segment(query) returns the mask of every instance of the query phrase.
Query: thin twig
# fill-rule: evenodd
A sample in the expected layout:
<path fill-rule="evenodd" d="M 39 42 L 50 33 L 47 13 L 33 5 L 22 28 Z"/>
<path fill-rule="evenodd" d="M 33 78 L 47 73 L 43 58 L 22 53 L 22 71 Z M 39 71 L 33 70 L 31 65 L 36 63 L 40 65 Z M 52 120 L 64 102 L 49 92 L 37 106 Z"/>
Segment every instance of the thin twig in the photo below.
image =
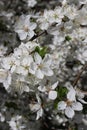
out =
<path fill-rule="evenodd" d="M 29 40 L 32 41 L 43 35 L 43 34 L 47 34 L 47 31 L 44 31 L 40 33 L 41 34 L 36 35 Z"/>
<path fill-rule="evenodd" d="M 73 87 L 75 87 L 77 85 L 78 81 L 80 78 L 80 77 L 84 71 L 87 67 L 87 64 L 85 64 L 82 68 L 80 72 L 78 74 L 75 80 L 74 79 Z"/>

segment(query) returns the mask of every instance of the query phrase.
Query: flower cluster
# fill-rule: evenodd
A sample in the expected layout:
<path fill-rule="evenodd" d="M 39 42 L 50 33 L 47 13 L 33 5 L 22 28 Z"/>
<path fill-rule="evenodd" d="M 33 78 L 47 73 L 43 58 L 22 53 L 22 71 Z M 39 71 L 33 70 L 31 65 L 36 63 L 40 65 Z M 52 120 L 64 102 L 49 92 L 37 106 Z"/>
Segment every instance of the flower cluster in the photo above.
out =
<path fill-rule="evenodd" d="M 57 122 L 61 124 L 61 123 L 66 122 L 74 117 L 76 111 L 83 111 L 83 104 L 87 104 L 87 103 L 84 99 L 86 93 L 81 90 L 81 82 L 74 86 L 73 83 L 77 74 L 78 70 L 80 70 L 83 65 L 87 62 L 87 4 L 87 0 L 82 1 L 82 0 L 76 2 L 75 4 L 72 0 L 71 4 L 68 0 L 63 0 L 60 5 L 56 7 L 52 10 L 53 9 L 46 9 L 42 12 L 34 14 L 22 15 L 17 19 L 14 25 L 14 31 L 17 33 L 21 43 L 18 47 L 14 48 L 13 52 L 8 55 L 6 54 L 7 48 L 1 45 L 0 48 L 0 82 L 8 93 L 17 94 L 22 96 L 23 94 L 31 96 L 33 100 L 29 100 L 27 105 L 30 113 L 36 114 L 36 120 L 40 119 L 41 117 L 45 115 L 45 112 L 51 111 L 51 116 L 56 117 Z M 21 123 L 22 116 L 15 115 L 17 116 L 11 118 L 11 119 L 8 123 L 12 130 L 20 130 L 25 129 L 26 126 L 22 126 Z M 43 32 L 51 36 L 51 43 L 48 43 L 47 39 L 42 38 L 42 39 L 38 38 L 41 36 L 40 31 L 45 31 Z M 36 0 L 27 0 L 28 7 L 33 7 L 38 4 Z M 4 120 L 1 114 L 1 121 Z M 44 40 L 42 45 L 41 40 Z"/>

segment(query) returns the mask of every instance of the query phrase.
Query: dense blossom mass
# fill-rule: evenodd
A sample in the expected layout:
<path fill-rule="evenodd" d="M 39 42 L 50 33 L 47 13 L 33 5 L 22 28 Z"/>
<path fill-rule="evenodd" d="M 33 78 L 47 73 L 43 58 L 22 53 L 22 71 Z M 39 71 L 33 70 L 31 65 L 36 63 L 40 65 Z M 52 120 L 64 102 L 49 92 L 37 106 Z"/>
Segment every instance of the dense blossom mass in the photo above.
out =
<path fill-rule="evenodd" d="M 27 104 L 29 112 L 35 114 L 35 119 L 38 120 L 43 117 L 44 117 L 45 113 L 51 111 L 50 116 L 55 117 L 58 124 L 62 124 L 67 122 L 73 119 L 77 111 L 83 111 L 83 105 L 87 104 L 84 97 L 85 97 L 87 93 L 80 89 L 82 88 L 80 81 L 79 80 L 78 84 L 73 85 L 75 79 L 82 66 L 86 65 L 87 59 L 87 0 L 81 1 L 83 0 L 78 0 L 70 2 L 69 0 L 63 0 L 58 6 L 53 9 L 46 9 L 40 12 L 33 12 L 19 16 L 14 23 L 14 31 L 16 32 L 21 43 L 18 47 L 15 47 L 13 51 L 9 55 L 7 52 L 8 48 L 6 46 L 0 45 L 0 82 L 8 93 L 14 95 L 16 94 L 22 96 L 23 94 L 31 96 Z M 8 124 L 11 130 L 23 130 L 27 129 L 26 124 L 27 120 L 23 115 L 18 114 L 11 116 L 11 120 L 7 121 Z M 27 2 L 28 8 L 31 8 L 31 11 L 38 3 L 38 1 L 34 0 L 23 1 Z M 51 43 L 44 39 L 43 33 L 51 36 Z M 3 122 L 5 121 L 5 116 L 2 114 L 0 114 L 0 121 Z M 41 36 L 41 32 L 43 32 Z"/>

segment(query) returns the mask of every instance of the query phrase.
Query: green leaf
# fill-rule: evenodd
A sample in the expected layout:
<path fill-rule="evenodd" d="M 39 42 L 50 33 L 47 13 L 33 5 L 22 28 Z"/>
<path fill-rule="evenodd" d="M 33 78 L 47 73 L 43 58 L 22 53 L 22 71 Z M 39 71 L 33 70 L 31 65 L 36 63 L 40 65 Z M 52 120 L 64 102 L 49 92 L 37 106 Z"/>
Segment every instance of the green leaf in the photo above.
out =
<path fill-rule="evenodd" d="M 36 45 L 35 52 L 39 52 L 38 53 L 40 52 L 40 48 L 41 47 L 37 46 Z"/>
<path fill-rule="evenodd" d="M 44 58 L 44 57 L 47 52 L 47 47 L 40 48 L 38 45 L 35 49 L 35 52 L 38 52 L 41 57 Z"/>
<path fill-rule="evenodd" d="M 59 100 L 57 98 L 54 102 L 54 109 L 57 109 L 58 104 Z"/>
<path fill-rule="evenodd" d="M 58 90 L 57 89 L 59 99 L 61 99 L 61 100 L 65 98 L 66 98 L 66 93 L 67 95 L 68 91 L 66 87 L 59 87 Z"/>
<path fill-rule="evenodd" d="M 65 38 L 65 41 L 70 41 L 72 38 L 71 37 L 67 35 Z"/>

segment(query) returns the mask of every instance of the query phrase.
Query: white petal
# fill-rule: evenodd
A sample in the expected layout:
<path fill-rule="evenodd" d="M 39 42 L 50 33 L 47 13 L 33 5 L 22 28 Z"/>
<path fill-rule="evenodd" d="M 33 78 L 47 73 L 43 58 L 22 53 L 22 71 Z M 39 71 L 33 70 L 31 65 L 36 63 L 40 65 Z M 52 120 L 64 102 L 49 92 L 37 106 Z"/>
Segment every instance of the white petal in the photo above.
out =
<path fill-rule="evenodd" d="M 34 31 L 28 31 L 28 39 L 31 39 L 34 35 L 35 34 Z"/>
<path fill-rule="evenodd" d="M 48 99 L 55 100 L 57 97 L 57 92 L 55 91 L 50 91 L 48 97 L 50 98 Z"/>
<path fill-rule="evenodd" d="M 27 36 L 27 32 L 23 31 L 24 30 L 21 30 L 17 31 L 17 32 L 19 36 L 20 40 L 25 40 Z"/>
<path fill-rule="evenodd" d="M 37 65 L 33 62 L 32 62 L 29 67 L 29 71 L 31 74 L 35 74 L 37 67 Z"/>
<path fill-rule="evenodd" d="M 74 89 L 72 89 L 68 92 L 67 97 L 68 100 L 69 98 L 69 101 L 75 101 L 76 98 L 75 97 L 76 93 Z"/>
<path fill-rule="evenodd" d="M 46 66 L 50 66 L 52 62 L 52 61 L 49 55 L 45 55 L 45 59 L 44 57 L 43 62 Z"/>
<path fill-rule="evenodd" d="M 87 119 L 83 118 L 82 121 L 84 124 L 85 125 L 87 126 Z"/>
<path fill-rule="evenodd" d="M 16 69 L 16 65 L 13 65 L 11 68 L 11 73 L 13 73 Z"/>
<path fill-rule="evenodd" d="M 81 111 L 83 108 L 82 104 L 79 102 L 74 102 L 76 103 L 72 103 L 72 109 L 77 111 Z"/>
<path fill-rule="evenodd" d="M 41 56 L 37 53 L 36 54 L 35 52 L 34 57 L 36 64 L 40 64 L 42 61 L 42 60 Z"/>
<path fill-rule="evenodd" d="M 7 79 L 3 82 L 3 86 L 4 86 L 6 90 L 8 90 L 10 85 L 11 85 L 11 74 L 9 72 Z"/>
<path fill-rule="evenodd" d="M 0 69 L 0 83 L 4 82 L 6 80 L 7 76 L 8 76 L 7 71 L 3 70 L 5 69 Z"/>
<path fill-rule="evenodd" d="M 53 89 L 53 90 L 57 87 L 58 83 L 58 81 L 52 85 L 51 89 Z"/>
<path fill-rule="evenodd" d="M 29 92 L 29 87 L 28 86 L 24 86 L 24 90 L 25 92 Z"/>
<path fill-rule="evenodd" d="M 49 68 L 44 67 L 43 66 L 42 71 L 44 74 L 44 75 L 48 76 L 52 76 L 53 75 L 53 71 Z"/>
<path fill-rule="evenodd" d="M 32 22 L 31 24 L 30 22 L 30 30 L 34 30 L 37 26 L 37 24 Z"/>
<path fill-rule="evenodd" d="M 30 15 L 26 15 L 28 16 L 24 17 L 24 25 L 29 26 L 30 22 Z"/>
<path fill-rule="evenodd" d="M 71 107 L 67 107 L 65 110 L 65 115 L 69 118 L 73 118 L 74 114 L 75 115 L 74 111 Z"/>
<path fill-rule="evenodd" d="M 64 101 L 60 101 L 58 104 L 58 110 L 64 110 L 66 107 L 66 103 Z"/>
<path fill-rule="evenodd" d="M 4 122 L 5 121 L 5 117 L 2 115 L 0 118 L 1 118 L 1 122 Z"/>
<path fill-rule="evenodd" d="M 44 86 L 40 86 L 39 85 L 38 90 L 42 92 L 46 92 L 46 87 Z"/>
<path fill-rule="evenodd" d="M 8 90 L 9 90 L 10 85 L 9 85 L 7 81 L 6 80 L 3 84 L 3 85 L 7 91 Z"/>
<path fill-rule="evenodd" d="M 43 79 L 44 77 L 44 75 L 40 69 L 38 69 L 37 71 L 36 69 L 35 76 L 39 79 Z"/>
<path fill-rule="evenodd" d="M 38 104 L 29 104 L 30 110 L 34 112 L 35 112 L 40 109 L 41 106 Z"/>
<path fill-rule="evenodd" d="M 86 104 L 87 104 L 87 102 L 80 98 L 78 99 L 81 103 Z"/>
<path fill-rule="evenodd" d="M 12 129 L 16 130 L 16 122 L 11 120 L 10 122 L 9 120 L 9 125 Z"/>
<path fill-rule="evenodd" d="M 36 120 L 38 120 L 41 116 L 42 118 L 43 113 L 43 109 L 41 108 L 37 113 L 37 115 Z"/>
<path fill-rule="evenodd" d="M 45 21 L 41 23 L 43 24 L 40 25 L 40 27 L 42 30 L 47 30 L 49 26 L 49 25 L 50 24 Z"/>
<path fill-rule="evenodd" d="M 39 96 L 38 95 L 37 93 L 36 96 L 36 97 L 39 104 L 41 104 L 41 100 Z"/>
<path fill-rule="evenodd" d="M 22 66 L 18 66 L 16 69 L 16 73 L 21 74 L 25 76 L 28 74 L 28 70 L 26 69 Z"/>
<path fill-rule="evenodd" d="M 30 55 L 26 56 L 23 58 L 21 65 L 22 64 L 24 66 L 29 66 L 31 62 L 32 64 L 33 60 L 32 56 L 28 56 Z"/>

